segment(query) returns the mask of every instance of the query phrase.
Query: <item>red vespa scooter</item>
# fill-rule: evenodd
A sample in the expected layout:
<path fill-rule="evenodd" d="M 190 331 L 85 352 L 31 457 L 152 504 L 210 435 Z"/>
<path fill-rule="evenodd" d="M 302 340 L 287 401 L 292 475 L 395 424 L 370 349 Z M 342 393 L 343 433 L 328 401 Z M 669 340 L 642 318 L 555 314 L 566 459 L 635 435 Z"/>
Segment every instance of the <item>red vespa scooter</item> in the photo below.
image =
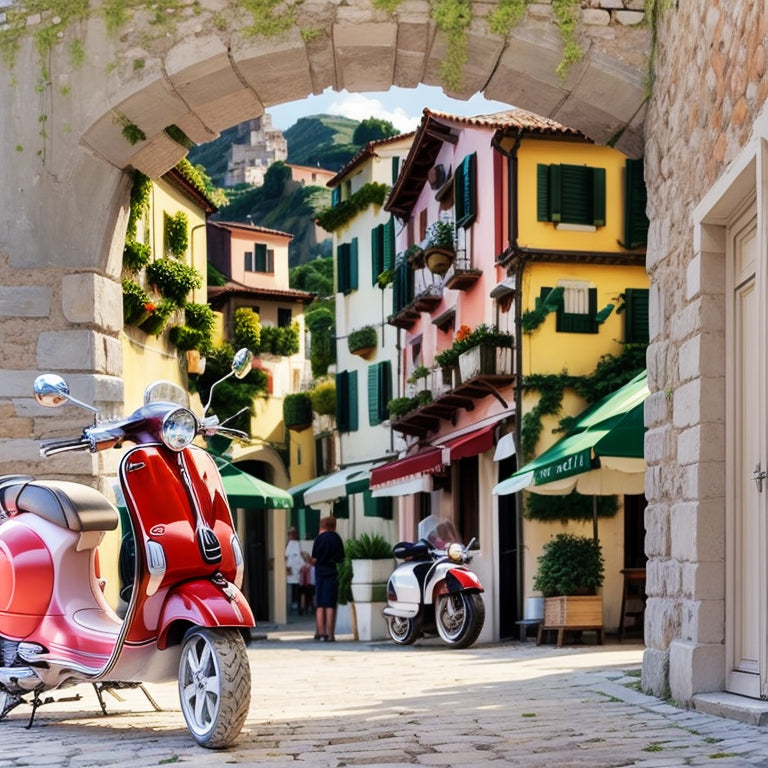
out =
<path fill-rule="evenodd" d="M 32 705 L 29 728 L 39 707 L 52 699 L 40 697 L 46 691 L 83 683 L 93 684 L 104 712 L 103 691 L 177 679 L 182 712 L 193 738 L 200 746 L 216 749 L 231 746 L 242 728 L 250 704 L 250 674 L 243 632 L 255 624 L 252 613 L 240 589 L 245 564 L 217 466 L 208 453 L 190 444 L 198 435 L 220 432 L 245 436 L 218 424 L 216 416 L 197 418 L 190 410 L 168 400 L 169 382 L 157 382 L 146 389 L 143 407 L 121 420 L 97 423 L 77 438 L 43 442 L 40 454 L 48 456 L 65 451 L 87 450 L 93 452 L 134 442 L 120 462 L 118 495 L 122 493 L 132 530 L 124 533 L 120 567 L 130 581 L 122 591 L 129 604 L 121 619 L 105 599 L 99 579 L 98 546 L 106 531 L 118 528 L 118 510 L 94 488 L 66 481 L 37 480 L 24 476 L 0 476 L 0 720 L 23 701 Z M 45 373 L 34 382 L 35 399 L 43 406 L 58 406 L 68 402 L 96 412 L 95 408 L 75 400 L 61 377 Z M 237 353 L 229 376 L 244 377 L 251 368 L 252 353 L 244 349 Z"/>

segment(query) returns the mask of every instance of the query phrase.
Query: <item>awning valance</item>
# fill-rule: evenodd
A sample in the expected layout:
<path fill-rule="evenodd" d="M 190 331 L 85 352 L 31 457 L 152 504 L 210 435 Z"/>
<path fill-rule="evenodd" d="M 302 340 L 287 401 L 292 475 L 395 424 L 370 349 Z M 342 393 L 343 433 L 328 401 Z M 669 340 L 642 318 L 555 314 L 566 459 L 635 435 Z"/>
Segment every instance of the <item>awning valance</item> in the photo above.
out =
<path fill-rule="evenodd" d="M 440 473 L 451 462 L 483 453 L 493 447 L 495 424 L 491 424 L 423 449 L 409 456 L 404 457 L 375 468 L 371 473 L 370 486 L 374 496 L 392 495 L 397 496 L 423 491 L 431 490 L 431 475 Z M 392 492 L 385 492 L 386 488 L 392 488 Z M 429 483 L 423 478 L 429 477 Z"/>
<path fill-rule="evenodd" d="M 289 509 L 293 507 L 294 501 L 290 493 L 252 475 L 241 470 L 233 464 L 220 457 L 214 457 L 222 478 L 224 488 L 230 507 L 265 509 Z"/>
<path fill-rule="evenodd" d="M 312 487 L 304 492 L 304 505 L 313 506 L 323 503 L 330 503 L 339 498 L 366 491 L 369 487 L 370 470 L 377 465 L 374 461 L 363 464 L 350 466 L 323 477 Z"/>

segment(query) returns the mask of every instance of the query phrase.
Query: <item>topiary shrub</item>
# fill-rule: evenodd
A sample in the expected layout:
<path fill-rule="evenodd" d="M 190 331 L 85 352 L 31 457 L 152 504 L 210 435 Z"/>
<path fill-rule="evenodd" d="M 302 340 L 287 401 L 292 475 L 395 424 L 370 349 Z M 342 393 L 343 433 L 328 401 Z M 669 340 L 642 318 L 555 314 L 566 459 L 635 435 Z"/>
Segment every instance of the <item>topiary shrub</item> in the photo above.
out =
<path fill-rule="evenodd" d="M 305 392 L 300 392 L 286 395 L 283 402 L 283 416 L 286 427 L 290 429 L 300 430 L 311 425 L 313 420 L 312 402 L 309 393 Z"/>

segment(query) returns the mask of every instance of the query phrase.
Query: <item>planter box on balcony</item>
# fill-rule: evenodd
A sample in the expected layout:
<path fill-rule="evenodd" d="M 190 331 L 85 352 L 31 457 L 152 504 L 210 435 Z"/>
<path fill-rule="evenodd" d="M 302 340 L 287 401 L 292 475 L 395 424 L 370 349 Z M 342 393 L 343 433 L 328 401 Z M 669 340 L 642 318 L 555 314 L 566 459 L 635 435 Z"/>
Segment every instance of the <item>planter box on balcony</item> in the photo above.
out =
<path fill-rule="evenodd" d="M 461 381 L 465 382 L 480 375 L 510 374 L 512 369 L 512 347 L 498 347 L 481 344 L 459 355 L 459 365 Z"/>

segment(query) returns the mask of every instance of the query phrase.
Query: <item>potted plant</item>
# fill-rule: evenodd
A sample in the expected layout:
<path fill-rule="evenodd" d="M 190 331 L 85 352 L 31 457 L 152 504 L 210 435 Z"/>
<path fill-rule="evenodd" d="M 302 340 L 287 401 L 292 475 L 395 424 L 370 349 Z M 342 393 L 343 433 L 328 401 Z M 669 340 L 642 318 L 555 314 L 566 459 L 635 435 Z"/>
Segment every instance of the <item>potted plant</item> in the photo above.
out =
<path fill-rule="evenodd" d="M 602 596 L 596 593 L 604 582 L 604 562 L 599 542 L 593 538 L 567 533 L 559 533 L 544 545 L 543 553 L 538 559 L 538 571 L 534 578 L 533 587 L 544 595 L 544 619 L 541 629 L 558 629 L 558 645 L 562 645 L 562 637 L 565 629 L 596 629 L 602 639 Z"/>
<path fill-rule="evenodd" d="M 404 254 L 406 262 L 415 270 L 423 268 L 425 266 L 424 255 L 424 250 L 421 245 L 414 243 L 407 248 Z"/>
<path fill-rule="evenodd" d="M 285 426 L 289 429 L 299 432 L 311 427 L 313 419 L 312 402 L 309 392 L 299 392 L 286 395 L 283 402 L 283 415 Z"/>
<path fill-rule="evenodd" d="M 208 304 L 199 304 L 190 302 L 185 305 L 185 324 L 173 326 L 170 330 L 169 339 L 179 350 L 186 352 L 188 373 L 200 374 L 204 372 L 206 355 L 212 347 L 212 337 L 215 320 L 213 312 Z"/>
<path fill-rule="evenodd" d="M 358 636 L 359 640 L 371 640 L 384 639 L 387 635 L 386 625 L 381 612 L 386 599 L 387 581 L 394 565 L 392 547 L 380 534 L 372 534 L 363 533 L 356 539 L 348 540 L 344 549 L 351 564 L 351 574 L 350 589 L 353 602 Z"/>
<path fill-rule="evenodd" d="M 375 350 L 378 342 L 378 338 L 376 329 L 373 325 L 368 325 L 352 331 L 348 334 L 348 348 L 351 354 L 353 354 L 365 357 Z"/>
<path fill-rule="evenodd" d="M 175 303 L 178 308 L 184 307 L 189 292 L 202 286 L 202 275 L 194 268 L 176 260 L 168 258 L 161 258 L 147 265 L 146 270 L 147 280 L 150 285 L 156 286 L 161 294 Z"/>
<path fill-rule="evenodd" d="M 427 268 L 434 274 L 442 276 L 448 271 L 455 257 L 454 234 L 453 222 L 442 219 L 438 219 L 428 226 L 426 233 L 426 245 L 424 251 L 424 257 Z"/>

